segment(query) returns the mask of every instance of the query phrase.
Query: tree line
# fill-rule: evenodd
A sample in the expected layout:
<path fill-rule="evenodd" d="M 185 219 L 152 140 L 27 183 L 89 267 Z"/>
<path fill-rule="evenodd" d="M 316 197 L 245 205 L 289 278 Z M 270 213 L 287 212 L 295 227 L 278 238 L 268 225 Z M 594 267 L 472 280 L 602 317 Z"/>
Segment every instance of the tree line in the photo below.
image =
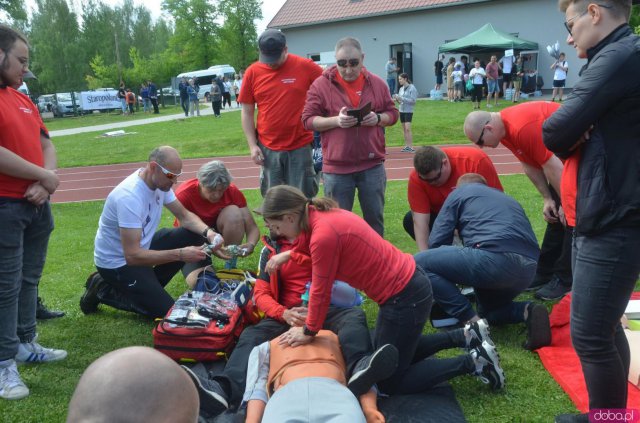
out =
<path fill-rule="evenodd" d="M 237 70 L 245 68 L 257 59 L 257 37 L 255 21 L 262 18 L 261 0 L 164 0 L 162 4 L 163 16 L 153 21 L 149 10 L 143 6 L 135 6 L 132 0 L 125 0 L 121 6 L 112 6 L 97 0 L 89 0 L 83 3 L 81 13 L 74 12 L 67 0 L 36 0 L 35 10 L 29 17 L 23 0 L 0 0 L 0 19 L 25 33 L 31 45 L 30 69 L 38 76 L 37 81 L 29 81 L 30 90 L 37 94 L 76 91 L 106 87 L 117 87 L 122 79 L 126 86 L 136 90 L 144 80 L 150 79 L 159 84 L 168 84 L 171 78 L 182 72 L 198 69 L 204 69 L 216 64 L 230 64 Z"/>

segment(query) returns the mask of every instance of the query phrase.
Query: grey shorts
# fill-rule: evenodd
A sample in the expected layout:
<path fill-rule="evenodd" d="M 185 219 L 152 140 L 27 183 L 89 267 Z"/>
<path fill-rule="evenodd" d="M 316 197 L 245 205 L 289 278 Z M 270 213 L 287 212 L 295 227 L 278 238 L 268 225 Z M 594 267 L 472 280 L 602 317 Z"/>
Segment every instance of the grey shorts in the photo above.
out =
<path fill-rule="evenodd" d="M 259 143 L 264 159 L 260 177 L 261 194 L 264 197 L 268 189 L 273 186 L 282 185 L 289 185 L 298 188 L 309 198 L 314 197 L 318 191 L 318 185 L 315 175 L 312 156 L 312 143 L 298 149 L 287 151 L 280 151 L 272 150 Z"/>

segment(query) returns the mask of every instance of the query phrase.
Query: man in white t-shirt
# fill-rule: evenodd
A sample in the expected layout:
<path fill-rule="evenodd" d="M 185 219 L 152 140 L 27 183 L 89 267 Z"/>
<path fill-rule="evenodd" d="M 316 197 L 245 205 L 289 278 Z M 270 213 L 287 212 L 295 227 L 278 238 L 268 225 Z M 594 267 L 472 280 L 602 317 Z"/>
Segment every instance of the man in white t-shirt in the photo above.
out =
<path fill-rule="evenodd" d="M 145 167 L 137 170 L 114 188 L 107 198 L 101 215 L 95 240 L 94 259 L 97 271 L 88 278 L 85 291 L 80 301 L 81 310 L 86 314 L 95 312 L 100 302 L 122 310 L 134 312 L 156 318 L 164 316 L 175 300 L 163 289 L 185 263 L 197 262 L 206 258 L 204 243 L 222 246 L 224 240 L 197 216 L 184 208 L 171 189 L 182 172 L 182 162 L 177 151 L 168 145 L 153 150 Z M 156 230 L 160 222 L 163 205 L 181 222 L 181 227 Z"/>
<path fill-rule="evenodd" d="M 512 56 L 506 56 L 502 57 L 499 61 L 503 72 L 503 95 L 505 95 L 507 89 L 513 88 L 512 80 L 511 75 L 512 69 L 515 62 L 515 56 L 511 55 Z"/>
<path fill-rule="evenodd" d="M 565 53 L 560 53 L 559 58 L 551 65 L 551 69 L 554 70 L 553 92 L 551 101 L 555 101 L 556 96 L 559 95 L 559 100 L 561 103 L 563 94 L 563 89 L 565 85 L 567 74 L 568 68 L 568 64 L 565 59 Z"/>

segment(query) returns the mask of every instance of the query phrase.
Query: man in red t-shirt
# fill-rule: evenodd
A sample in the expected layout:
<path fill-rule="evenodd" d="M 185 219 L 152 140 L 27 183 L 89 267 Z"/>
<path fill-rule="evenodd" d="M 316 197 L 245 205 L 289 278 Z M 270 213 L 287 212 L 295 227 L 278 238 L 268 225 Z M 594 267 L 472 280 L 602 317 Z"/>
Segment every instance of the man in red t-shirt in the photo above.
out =
<path fill-rule="evenodd" d="M 318 187 L 312 160 L 313 133 L 304 129 L 301 119 L 301 115 L 309 87 L 317 77 L 321 75 L 322 69 L 311 60 L 288 53 L 285 36 L 279 30 L 268 29 L 260 35 L 258 41 L 260 52 L 259 61 L 249 66 L 244 76 L 238 101 L 242 104 L 241 121 L 253 162 L 262 166 L 261 177 L 261 192 L 263 197 L 269 187 L 282 184 L 294 186 L 301 189 L 309 199 L 317 193 Z M 257 124 L 254 119 L 256 105 L 258 109 Z"/>
<path fill-rule="evenodd" d="M 470 147 L 447 147 L 439 148 L 431 146 L 418 148 L 414 157 L 414 170 L 411 171 L 408 184 L 408 199 L 411 210 L 404 217 L 403 225 L 406 232 L 415 239 L 419 251 L 427 250 L 429 234 L 434 221 L 446 198 L 456 186 L 458 178 L 466 173 L 477 173 L 483 176 L 487 181 L 487 185 L 503 191 L 496 169 L 487 155 L 479 149 Z"/>
<path fill-rule="evenodd" d="M 21 399 L 29 395 L 29 390 L 19 377 L 17 362 L 42 363 L 63 360 L 67 355 L 66 351 L 42 347 L 36 340 L 36 310 L 38 286 L 45 262 L 49 237 L 54 227 L 49 198 L 58 187 L 59 179 L 55 172 L 57 165 L 56 152 L 36 107 L 27 96 L 17 91 L 29 71 L 29 45 L 24 35 L 0 23 L 0 163 L 0 219 L 3 223 L 0 241 L 0 341 L 0 398 L 11 400 Z"/>
<path fill-rule="evenodd" d="M 186 209 L 194 213 L 206 224 L 222 235 L 226 245 L 238 245 L 241 258 L 250 255 L 253 251 L 259 239 L 260 232 L 248 208 L 246 199 L 240 190 L 231 182 L 232 178 L 222 161 L 211 161 L 201 166 L 197 174 L 197 178 L 190 179 L 181 184 L 175 191 L 176 197 Z M 187 264 L 183 267 L 183 271 L 186 275 L 209 262 L 205 264 L 201 263 Z M 235 257 L 230 257 L 225 264 L 226 268 L 236 268 Z M 224 252 L 216 254 L 220 257 L 226 257 Z M 177 218 L 173 225 L 179 226 Z M 242 243 L 246 237 L 246 242 Z"/>
<path fill-rule="evenodd" d="M 471 112 L 465 120 L 464 131 L 470 141 L 482 147 L 496 148 L 500 142 L 511 151 L 521 163 L 525 173 L 543 197 L 543 215 L 547 223 L 536 274 L 529 290 L 538 289 L 535 295 L 538 299 L 553 300 L 562 298 L 572 287 L 571 252 L 572 228 L 566 225 L 562 218 L 562 212 L 559 195 L 563 163 L 545 147 L 542 138 L 542 123 L 561 106 L 552 102 L 537 101 L 525 103 L 504 109 L 498 113 L 480 112 Z"/>

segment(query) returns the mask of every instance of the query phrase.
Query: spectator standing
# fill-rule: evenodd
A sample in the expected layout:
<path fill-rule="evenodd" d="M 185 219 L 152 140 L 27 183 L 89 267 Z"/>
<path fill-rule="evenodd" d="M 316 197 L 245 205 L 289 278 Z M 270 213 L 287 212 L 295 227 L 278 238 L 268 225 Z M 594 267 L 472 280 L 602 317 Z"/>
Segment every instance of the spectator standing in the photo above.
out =
<path fill-rule="evenodd" d="M 259 62 L 252 64 L 247 70 L 243 79 L 239 100 L 242 104 L 242 125 L 247 141 L 252 159 L 256 165 L 261 165 L 261 192 L 263 196 L 271 186 L 283 184 L 299 187 L 310 199 L 316 194 L 318 189 L 312 158 L 312 146 L 313 134 L 302 126 L 301 116 L 308 89 L 315 79 L 322 74 L 322 69 L 311 60 L 288 53 L 285 35 L 278 30 L 268 29 L 261 34 L 258 41 L 260 51 Z M 256 106 L 258 107 L 257 124 L 254 115 Z"/>
<path fill-rule="evenodd" d="M 387 82 L 391 95 L 396 94 L 396 82 L 398 73 L 401 69 L 397 66 L 397 62 L 395 57 L 391 57 L 385 66 L 385 70 L 387 77 Z"/>
<path fill-rule="evenodd" d="M 336 65 L 329 67 L 310 87 L 302 117 L 305 128 L 320 132 L 323 157 L 323 171 L 325 195 L 336 200 L 342 209 L 352 210 L 356 188 L 364 219 L 381 237 L 384 232 L 384 197 L 386 186 L 386 173 L 384 168 L 385 150 L 385 139 L 383 127 L 395 124 L 398 118 L 398 112 L 391 97 L 384 86 L 384 81 L 364 68 L 364 55 L 359 41 L 355 38 L 347 37 L 338 41 L 335 48 Z M 361 120 L 348 114 L 348 110 L 360 108 L 371 103 L 371 109 Z"/>
<path fill-rule="evenodd" d="M 149 98 L 154 110 L 153 114 L 159 114 L 159 112 L 157 98 L 158 93 L 157 92 L 157 88 L 155 84 L 150 80 L 147 81 L 148 84 L 149 92 Z"/>
<path fill-rule="evenodd" d="M 197 116 L 200 116 L 199 100 L 198 96 L 199 88 L 195 83 L 195 81 L 192 77 L 189 81 L 189 84 L 187 88 L 187 92 L 189 96 L 190 110 L 190 115 L 194 117 L 194 112 L 197 112 Z"/>
<path fill-rule="evenodd" d="M 491 98 L 493 93 L 494 101 L 494 106 L 497 106 L 498 98 L 500 89 L 499 86 L 499 66 L 497 62 L 497 56 L 492 55 L 490 61 L 486 66 L 487 90 L 487 107 L 493 107 L 490 103 Z"/>
<path fill-rule="evenodd" d="M 512 68 L 515 62 L 515 58 L 512 54 L 511 56 L 503 56 L 499 61 L 502 69 L 503 75 L 503 95 L 506 96 L 507 89 L 512 89 Z"/>
<path fill-rule="evenodd" d="M 519 102 L 522 85 L 522 82 L 524 74 L 524 66 L 522 57 L 518 56 L 514 65 L 514 70 L 512 74 L 513 84 L 514 88 L 513 97 L 513 102 L 515 103 Z"/>
<path fill-rule="evenodd" d="M 236 74 L 235 77 L 233 84 L 233 89 L 235 97 L 237 107 L 241 107 L 241 103 L 239 101 L 239 97 L 242 84 L 242 78 L 240 74 Z"/>
<path fill-rule="evenodd" d="M 189 84 L 187 78 L 184 76 L 178 85 L 178 87 L 180 98 L 180 103 L 186 118 L 189 114 L 189 97 L 188 90 Z"/>
<path fill-rule="evenodd" d="M 442 54 L 441 58 L 437 59 L 434 64 L 434 69 L 436 80 L 436 84 L 434 88 L 437 92 L 441 89 L 441 85 L 443 82 L 443 73 L 444 63 L 443 63 L 445 56 L 446 55 Z"/>
<path fill-rule="evenodd" d="M 462 64 L 458 62 L 454 67 L 454 71 L 452 72 L 452 76 L 454 84 L 454 101 L 457 102 L 462 101 L 462 94 L 464 90 L 464 80 L 462 68 Z"/>
<path fill-rule="evenodd" d="M 474 64 L 474 68 L 469 72 L 469 77 L 472 81 L 474 89 L 472 95 L 472 101 L 474 104 L 474 109 L 480 109 L 480 104 L 482 100 L 483 91 L 484 79 L 486 75 L 485 70 L 482 68 L 479 60 L 475 60 Z"/>
<path fill-rule="evenodd" d="M 135 93 L 132 92 L 131 89 L 127 89 L 126 94 L 126 100 L 130 116 L 134 114 L 134 107 L 136 103 L 136 97 Z"/>
<path fill-rule="evenodd" d="M 214 116 L 219 119 L 220 113 L 222 101 L 222 93 L 219 86 L 217 82 L 217 76 L 212 80 L 210 96 L 212 103 L 212 107 L 214 112 Z"/>
<path fill-rule="evenodd" d="M 455 68 L 455 57 L 450 57 L 447 67 L 445 70 L 446 74 L 447 86 L 447 97 L 448 101 L 453 102 L 454 100 L 454 80 L 452 74 Z"/>
<path fill-rule="evenodd" d="M 551 101 L 555 101 L 556 96 L 558 96 L 559 101 L 562 102 L 563 90 L 566 80 L 568 69 L 568 64 L 565 58 L 565 53 L 560 53 L 559 58 L 551 65 L 551 69 L 554 70 L 553 90 L 552 97 Z"/>
<path fill-rule="evenodd" d="M 398 94 L 394 95 L 394 100 L 399 104 L 400 118 L 403 130 L 405 145 L 401 151 L 408 153 L 414 153 L 412 139 L 413 141 L 411 125 L 413 113 L 418 94 L 417 90 L 410 80 L 408 74 L 402 72 L 398 78 L 400 89 Z"/>
<path fill-rule="evenodd" d="M 470 71 L 467 56 L 463 55 L 462 55 L 460 59 L 462 65 L 462 69 L 463 75 L 468 75 L 469 71 Z M 463 92 L 462 97 L 464 98 L 467 94 L 471 94 L 466 91 L 466 84 L 463 84 Z"/>
<path fill-rule="evenodd" d="M 143 106 L 143 112 L 145 113 L 149 113 L 150 111 L 150 106 L 149 91 L 148 87 L 146 83 L 142 83 L 141 86 L 139 94 L 142 100 Z"/>
<path fill-rule="evenodd" d="M 631 0 L 606 0 L 595 3 L 564 0 L 559 2 L 560 10 L 564 12 L 565 26 L 569 33 L 567 42 L 575 48 L 578 58 L 587 60 L 571 93 L 561 107 L 542 125 L 545 146 L 565 161 L 561 195 L 567 221 L 575 225 L 573 260 L 573 284 L 570 322 L 572 343 L 580 360 L 589 398 L 589 409 L 623 409 L 628 407 L 628 374 L 630 363 L 630 347 L 620 321 L 640 274 L 640 144 L 640 80 L 627 74 L 640 66 L 640 39 L 628 24 L 631 11 Z M 577 416 L 558 416 L 555 421 L 568 422 L 589 421 L 589 414 Z"/>
<path fill-rule="evenodd" d="M 232 85 L 227 76 L 223 77 L 223 85 L 224 89 L 223 96 L 223 107 L 226 103 L 230 109 L 231 107 L 231 97 Z"/>
<path fill-rule="evenodd" d="M 125 115 L 128 113 L 127 98 L 127 93 L 126 91 L 124 82 L 121 81 L 120 84 L 118 91 L 117 96 L 121 103 L 121 106 L 122 114 Z"/>
<path fill-rule="evenodd" d="M 57 164 L 56 151 L 49 138 L 48 132 L 34 104 L 28 97 L 17 91 L 29 69 L 29 47 L 27 39 L 20 33 L 5 25 L 0 25 L 0 130 L 0 159 L 3 165 L 0 171 L 0 218 L 4 224 L 0 241 L 0 347 L 0 398 L 12 400 L 21 399 L 29 395 L 29 390 L 20 378 L 16 362 L 42 363 L 63 360 L 67 355 L 66 351 L 46 348 L 37 343 L 36 320 L 37 289 L 45 262 L 49 238 L 54 226 L 49 200 L 49 196 L 54 193 L 60 182 L 55 172 Z"/>
<path fill-rule="evenodd" d="M 216 78 L 216 82 L 220 90 L 222 98 L 222 104 L 221 108 L 224 109 L 224 100 L 225 102 L 224 94 L 225 90 L 224 83 L 223 81 L 224 77 L 223 75 L 218 75 Z"/>

